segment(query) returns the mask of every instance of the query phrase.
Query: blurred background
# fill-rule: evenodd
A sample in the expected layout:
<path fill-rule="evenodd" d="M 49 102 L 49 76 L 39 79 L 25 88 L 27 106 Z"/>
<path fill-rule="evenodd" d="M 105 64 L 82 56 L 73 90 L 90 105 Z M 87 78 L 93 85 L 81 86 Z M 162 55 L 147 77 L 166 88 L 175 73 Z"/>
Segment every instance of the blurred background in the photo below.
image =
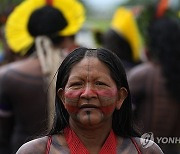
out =
<path fill-rule="evenodd" d="M 146 34 L 148 25 L 151 25 L 153 16 L 154 13 L 158 19 L 161 16 L 167 16 L 177 17 L 178 22 L 180 19 L 180 0 L 79 0 L 84 6 L 86 10 L 86 19 L 82 29 L 80 31 L 75 37 L 77 43 L 82 46 L 93 48 L 102 46 L 113 51 L 118 51 L 117 55 L 123 60 L 123 63 L 127 72 L 134 66 L 144 62 L 152 61 L 153 70 L 159 69 L 156 64 L 157 64 L 156 57 L 153 59 L 153 53 L 150 57 L 146 47 Z M 172 28 L 172 32 L 164 26 L 161 25 L 161 29 L 168 33 L 166 38 L 164 31 L 162 33 L 162 38 L 165 37 L 164 41 L 161 40 L 157 43 L 161 44 L 157 48 L 162 46 L 170 52 L 165 56 L 165 61 L 166 65 L 162 65 L 162 68 L 171 68 L 166 72 L 171 75 L 175 93 L 178 97 L 177 101 L 173 98 L 167 99 L 170 95 L 160 93 L 165 89 L 169 92 L 169 87 L 161 86 L 163 80 L 160 75 L 160 80 L 154 80 L 154 78 L 159 79 L 152 71 L 145 68 L 142 72 L 142 74 L 147 74 L 148 78 L 152 76 L 152 81 L 146 83 L 151 83 L 147 86 L 141 81 L 145 81 L 147 77 L 141 79 L 138 70 L 136 78 L 141 82 L 139 83 L 135 80 L 129 81 L 131 87 L 137 87 L 142 84 L 145 88 L 140 92 L 140 95 L 146 97 L 146 89 L 150 88 L 149 92 L 158 93 L 154 97 L 158 97 L 156 104 L 160 103 L 161 108 L 156 106 L 155 110 L 159 111 L 163 111 L 163 118 L 150 115 L 152 117 L 156 120 L 158 119 L 162 120 L 166 127 L 172 130 L 171 134 L 167 132 L 160 136 L 174 136 L 175 128 L 177 131 L 177 136 L 179 136 L 180 125 L 179 123 L 180 113 L 179 115 L 180 103 L 179 105 L 180 99 L 179 95 L 180 87 L 180 65 L 179 60 L 180 55 L 179 51 L 180 47 L 179 42 L 180 34 Z M 16 7 L 20 3 L 26 0 L 0 0 L 0 66 L 16 61 L 17 57 L 8 46 L 6 42 L 4 30 L 8 16 Z M 116 18 L 113 25 L 114 14 L 122 6 L 128 10 L 121 10 L 121 13 L 132 13 L 132 16 L 127 16 L 119 14 L 120 18 Z M 168 40 L 170 35 L 173 39 L 176 34 L 179 38 L 175 40 L 175 45 L 171 46 L 171 41 Z M 163 88 L 158 91 L 156 87 L 153 89 L 150 85 L 158 85 Z M 138 109 L 138 103 L 133 103 L 133 110 Z M 144 116 L 140 118 L 145 117 L 147 113 L 151 113 L 149 106 L 147 112 L 143 111 Z M 178 152 L 167 152 L 173 154 L 180 153 L 180 147 L 178 143 Z M 159 39 L 159 33 L 154 32 L 155 38 Z M 154 10 L 149 7 L 151 6 L 156 6 Z M 166 50 L 163 50 L 161 54 L 164 54 Z M 174 106 L 171 100 L 175 101 Z M 159 13 L 159 17 L 157 17 L 156 13 Z M 164 104 L 167 103 L 164 110 Z M 152 124 L 148 121 L 145 121 L 149 124 Z M 158 122 L 157 128 L 160 128 Z M 159 53 L 154 50 L 155 54 Z M 134 92 L 138 92 L 135 88 Z M 174 118 L 170 118 L 172 114 Z M 170 120 L 168 124 L 168 116 Z M 170 63 L 166 60 L 171 60 Z M 133 93 L 133 88 L 130 89 Z M 120 24 L 119 28 L 116 27 Z M 141 43 L 139 45 L 139 39 Z M 172 49 L 174 49 L 175 55 Z M 159 99 L 160 96 L 163 99 Z M 151 99 L 148 98 L 152 103 Z M 103 39 L 103 34 L 105 34 Z M 160 129 L 161 134 L 162 129 Z M 137 54 L 140 53 L 140 56 Z M 136 58 L 139 56 L 139 59 Z M 143 92 L 144 96 L 141 92 Z M 143 72 L 144 71 L 148 73 Z"/>
<path fill-rule="evenodd" d="M 86 17 L 87 15 L 86 21 L 84 25 L 84 27 L 76 38 L 79 43 L 89 47 L 89 46 L 94 47 L 98 46 L 98 41 L 94 38 L 96 33 L 97 34 L 99 33 L 97 32 L 102 32 L 106 31 L 110 24 L 110 22 L 112 18 L 112 16 L 116 9 L 120 6 L 125 6 L 133 10 L 133 12 L 135 15 L 138 21 L 140 28 L 145 25 L 146 25 L 148 18 L 148 14 L 151 14 L 151 12 L 147 13 L 146 17 L 140 18 L 140 13 L 142 9 L 143 8 L 149 5 L 157 2 L 159 0 L 106 0 L 80 0 L 84 5 L 86 9 Z M 2 41 L 5 41 L 2 39 L 3 31 L 3 26 L 6 22 L 7 17 L 12 10 L 21 2 L 24 0 L 0 0 L 0 25 L 1 29 L 0 40 L 0 52 L 2 52 L 3 48 Z M 179 17 L 180 15 L 180 0 L 168 0 L 169 6 L 172 9 L 179 13 Z"/>

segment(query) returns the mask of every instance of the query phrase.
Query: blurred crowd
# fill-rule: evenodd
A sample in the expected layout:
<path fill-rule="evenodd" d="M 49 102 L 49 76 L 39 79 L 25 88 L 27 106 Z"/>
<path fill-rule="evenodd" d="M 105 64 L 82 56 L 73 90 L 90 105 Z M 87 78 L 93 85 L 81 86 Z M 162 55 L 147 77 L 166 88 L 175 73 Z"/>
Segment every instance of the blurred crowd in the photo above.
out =
<path fill-rule="evenodd" d="M 52 103 L 54 98 L 54 83 L 59 65 L 66 56 L 72 51 L 78 47 L 82 46 L 87 47 L 88 41 L 94 39 L 95 47 L 103 47 L 113 52 L 121 59 L 127 75 L 133 103 L 133 115 L 138 129 L 141 135 L 152 132 L 155 142 L 160 146 L 164 153 L 171 154 L 176 154 L 180 153 L 180 94 L 179 96 L 180 87 L 180 11 L 172 9 L 169 5 L 168 0 L 158 0 L 150 5 L 124 6 L 120 6 L 116 9 L 109 23 L 109 27 L 103 31 L 101 29 L 85 28 L 84 25 L 87 19 L 86 8 L 77 0 L 25 0 L 5 14 L 1 14 L 0 33 L 0 154 L 10 154 L 15 153 L 22 144 L 32 139 L 45 134 L 49 131 L 52 125 L 54 110 Z M 175 137 L 179 139 L 177 143 L 158 143 L 157 137 L 167 137 L 171 138 Z M 84 37 L 83 32 L 92 33 L 91 38 Z M 82 42 L 77 39 L 78 36 Z"/>

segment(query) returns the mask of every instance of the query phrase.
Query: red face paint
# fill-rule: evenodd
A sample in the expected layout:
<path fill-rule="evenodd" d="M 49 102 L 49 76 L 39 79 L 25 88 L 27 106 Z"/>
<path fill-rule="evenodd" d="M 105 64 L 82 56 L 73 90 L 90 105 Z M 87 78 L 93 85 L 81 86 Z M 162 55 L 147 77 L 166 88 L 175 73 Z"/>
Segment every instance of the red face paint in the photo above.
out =
<path fill-rule="evenodd" d="M 85 90 L 79 89 L 81 90 L 69 90 L 65 92 L 65 102 L 66 108 L 69 112 L 76 113 L 77 113 L 80 108 L 82 104 L 88 104 L 86 103 L 92 104 L 97 106 L 99 110 L 101 110 L 104 114 L 108 114 L 112 112 L 113 112 L 116 102 L 115 104 L 116 99 L 117 91 L 116 89 L 112 90 L 113 89 L 105 90 L 88 90 L 87 94 L 85 95 L 89 95 L 87 97 L 90 97 L 92 94 L 93 92 L 93 97 L 95 94 L 96 98 L 96 101 L 95 98 L 91 99 L 88 99 L 88 101 L 82 97 L 85 97 L 84 94 Z M 97 102 L 99 104 L 94 104 Z"/>
<path fill-rule="evenodd" d="M 76 106 L 71 105 L 67 103 L 66 102 L 65 106 L 68 112 L 74 114 L 76 114 L 78 111 L 80 109 Z"/>
<path fill-rule="evenodd" d="M 75 106 L 79 105 L 77 104 L 79 100 L 79 97 L 83 90 L 69 90 L 65 92 L 65 102 L 67 102 L 69 104 L 74 105 L 72 106 L 76 105 Z"/>
<path fill-rule="evenodd" d="M 102 107 L 100 108 L 105 115 L 107 115 L 113 112 L 115 108 L 115 104 L 110 104 L 112 105 Z"/>
<path fill-rule="evenodd" d="M 101 106 L 106 107 L 104 106 L 108 106 L 114 104 L 115 104 L 117 97 L 117 89 L 113 88 L 108 88 L 110 89 L 102 90 L 97 91 L 98 99 L 100 100 L 101 104 Z"/>

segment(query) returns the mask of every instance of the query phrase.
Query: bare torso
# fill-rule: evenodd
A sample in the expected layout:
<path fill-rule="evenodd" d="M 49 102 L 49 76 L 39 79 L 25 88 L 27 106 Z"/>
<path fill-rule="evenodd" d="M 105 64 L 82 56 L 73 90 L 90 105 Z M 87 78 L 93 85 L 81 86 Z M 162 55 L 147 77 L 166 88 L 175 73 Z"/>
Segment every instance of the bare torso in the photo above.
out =
<path fill-rule="evenodd" d="M 48 141 L 48 137 L 42 137 L 44 138 L 37 139 L 29 142 L 22 146 L 17 153 L 18 154 L 28 154 L 35 153 L 42 154 L 46 154 L 47 145 Z M 69 148 L 63 135 L 54 135 L 52 138 L 52 142 L 50 146 L 50 149 L 49 154 L 70 154 Z M 124 138 L 118 137 L 117 152 L 117 154 L 128 154 L 132 153 L 134 154 L 138 154 L 138 152 L 135 146 L 129 138 Z M 147 148 L 143 148 L 140 142 L 140 138 L 134 138 L 142 154 L 161 154 L 162 152 L 159 148 L 154 142 L 153 145 Z"/>

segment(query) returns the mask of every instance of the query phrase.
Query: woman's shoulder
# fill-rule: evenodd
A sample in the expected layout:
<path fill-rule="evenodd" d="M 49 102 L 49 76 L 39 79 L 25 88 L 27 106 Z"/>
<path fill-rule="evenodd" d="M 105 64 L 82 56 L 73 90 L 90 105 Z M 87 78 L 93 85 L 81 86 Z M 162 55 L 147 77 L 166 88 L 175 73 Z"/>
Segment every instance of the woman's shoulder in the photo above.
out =
<path fill-rule="evenodd" d="M 133 144 L 137 144 L 137 148 L 140 148 L 138 149 L 142 152 L 140 153 L 153 154 L 163 154 L 163 151 L 161 149 L 154 141 L 142 138 L 137 137 L 133 137 L 135 138 L 132 138 L 132 142 L 134 139 L 135 143 Z"/>
<path fill-rule="evenodd" d="M 151 73 L 153 70 L 153 73 L 155 68 L 156 70 L 156 67 L 154 67 L 153 63 L 149 62 L 144 62 L 144 63 L 134 66 L 133 68 L 129 70 L 127 74 L 128 78 L 137 77 L 139 76 L 142 77 L 142 78 L 147 76 L 147 74 Z"/>
<path fill-rule="evenodd" d="M 46 136 L 41 138 L 35 139 L 26 143 L 22 145 L 16 153 L 17 154 L 30 154 L 35 153 L 42 154 L 40 153 L 44 154 L 46 150 L 47 140 L 48 142 L 48 137 Z"/>
<path fill-rule="evenodd" d="M 135 137 L 129 138 L 125 138 L 119 137 L 118 140 L 117 148 L 117 152 L 118 154 L 121 153 L 121 154 L 123 153 L 125 154 L 130 153 L 147 154 L 163 154 L 163 153 L 159 146 L 154 142 L 150 140 L 146 140 L 142 138 Z"/>
<path fill-rule="evenodd" d="M 57 154 L 55 153 L 61 154 L 65 154 L 69 153 L 69 151 L 68 146 L 63 134 L 57 134 L 49 137 L 47 136 L 41 138 L 35 139 L 24 144 L 20 147 L 16 154 L 45 154 L 49 149 L 50 151 L 50 153 Z"/>

